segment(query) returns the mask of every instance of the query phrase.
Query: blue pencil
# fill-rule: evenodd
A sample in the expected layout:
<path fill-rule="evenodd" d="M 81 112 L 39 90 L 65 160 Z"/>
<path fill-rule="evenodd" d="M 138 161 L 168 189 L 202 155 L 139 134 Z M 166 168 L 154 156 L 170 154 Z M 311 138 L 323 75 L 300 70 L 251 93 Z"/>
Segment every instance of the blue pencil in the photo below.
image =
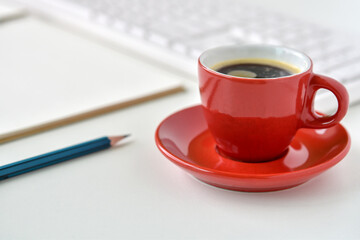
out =
<path fill-rule="evenodd" d="M 0 168 L 0 180 L 6 179 L 12 177 L 48 166 L 68 160 L 72 159 L 95 152 L 109 148 L 115 145 L 120 141 L 130 135 L 122 135 L 124 136 L 104 137 L 82 143 L 51 152 L 16 162 L 2 166 Z"/>

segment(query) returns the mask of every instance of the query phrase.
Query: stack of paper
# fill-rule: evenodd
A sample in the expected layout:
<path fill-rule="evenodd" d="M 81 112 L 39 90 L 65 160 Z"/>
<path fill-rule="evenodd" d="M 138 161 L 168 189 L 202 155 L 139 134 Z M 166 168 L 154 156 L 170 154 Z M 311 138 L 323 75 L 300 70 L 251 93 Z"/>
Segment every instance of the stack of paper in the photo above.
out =
<path fill-rule="evenodd" d="M 150 98 L 177 91 L 181 89 L 181 78 L 146 62 L 103 46 L 83 37 L 57 28 L 35 19 L 29 18 L 28 19 L 1 25 L 0 26 L 0 143 L 11 139 L 12 137 L 26 133 L 34 132 L 61 125 L 133 104 Z"/>

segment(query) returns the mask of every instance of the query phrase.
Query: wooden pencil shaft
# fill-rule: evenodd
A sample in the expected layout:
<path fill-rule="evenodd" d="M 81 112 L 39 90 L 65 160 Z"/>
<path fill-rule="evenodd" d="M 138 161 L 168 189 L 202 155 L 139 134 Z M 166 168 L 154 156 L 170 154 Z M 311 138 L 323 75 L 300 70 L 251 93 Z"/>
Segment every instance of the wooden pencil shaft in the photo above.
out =
<path fill-rule="evenodd" d="M 135 105 L 144 102 L 158 98 L 184 90 L 184 88 L 180 86 L 172 89 L 138 98 L 119 103 L 118 103 L 97 109 L 83 113 L 61 119 L 43 124 L 38 125 L 27 128 L 7 134 L 0 135 L 0 144 L 4 143 L 35 134 L 52 129 L 66 125 L 80 121 L 103 114 Z"/>
<path fill-rule="evenodd" d="M 52 165 L 69 160 L 79 157 L 95 152 L 106 149 L 107 147 L 101 146 L 103 147 L 94 148 L 90 150 L 82 152 L 72 155 L 62 158 L 57 159 L 53 161 L 45 162 L 37 162 L 36 164 L 34 163 L 31 165 L 17 170 L 6 175 L 0 175 L 0 180 L 16 176 L 29 172 L 42 168 Z"/>
<path fill-rule="evenodd" d="M 15 176 L 38 169 L 58 163 L 75 158 L 85 155 L 111 147 L 109 138 L 104 137 L 101 138 L 82 143 L 72 146 L 30 158 L 13 163 L 5 165 L 0 167 L 0 180 Z"/>

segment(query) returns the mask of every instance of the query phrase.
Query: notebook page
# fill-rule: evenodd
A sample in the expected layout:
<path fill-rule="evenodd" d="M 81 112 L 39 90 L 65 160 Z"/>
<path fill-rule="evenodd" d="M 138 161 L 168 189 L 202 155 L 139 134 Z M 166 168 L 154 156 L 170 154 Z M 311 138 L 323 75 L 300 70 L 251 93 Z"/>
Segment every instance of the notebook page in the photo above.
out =
<path fill-rule="evenodd" d="M 30 18 L 23 21 L 19 21 L 0 26 L 0 135 L 6 134 L 21 129 L 111 105 L 180 86 L 182 79 L 178 76 L 131 56 L 120 53 L 83 37 L 54 27 L 38 20 Z"/>

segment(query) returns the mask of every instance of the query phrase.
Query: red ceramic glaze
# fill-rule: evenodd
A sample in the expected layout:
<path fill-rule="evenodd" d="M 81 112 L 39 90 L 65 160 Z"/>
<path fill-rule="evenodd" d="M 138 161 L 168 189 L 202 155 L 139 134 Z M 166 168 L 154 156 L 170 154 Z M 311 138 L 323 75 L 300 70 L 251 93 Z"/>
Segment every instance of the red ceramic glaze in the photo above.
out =
<path fill-rule="evenodd" d="M 302 58 L 307 58 L 309 67 L 301 73 L 284 77 L 265 79 L 235 77 L 217 72 L 204 65 L 200 56 L 199 61 L 199 79 L 200 91 L 203 109 L 209 128 L 220 150 L 224 155 L 248 162 L 260 162 L 275 159 L 284 154 L 299 128 L 326 128 L 336 125 L 346 114 L 349 100 L 346 89 L 338 82 L 330 78 L 312 73 L 312 61 L 306 56 L 301 53 Z M 322 87 L 334 93 L 339 103 L 337 112 L 333 116 L 321 117 L 315 114 L 313 110 L 313 101 L 316 91 Z M 280 51 L 286 49 L 278 47 Z M 294 55 L 299 54 L 295 51 Z"/>
<path fill-rule="evenodd" d="M 155 137 L 157 146 L 164 155 L 170 160 L 198 179 L 206 183 L 219 187 L 232 190 L 255 192 L 260 192 L 280 190 L 290 188 L 301 184 L 318 175 L 342 160 L 349 150 L 350 146 L 350 138 L 347 132 L 342 125 L 338 124 L 326 129 L 300 129 L 296 134 L 289 147 L 287 152 L 281 157 L 273 161 L 257 163 L 250 163 L 230 159 L 219 154 L 216 149 L 216 144 L 208 129 L 201 106 L 195 106 L 178 112 L 168 117 L 158 126 Z"/>

